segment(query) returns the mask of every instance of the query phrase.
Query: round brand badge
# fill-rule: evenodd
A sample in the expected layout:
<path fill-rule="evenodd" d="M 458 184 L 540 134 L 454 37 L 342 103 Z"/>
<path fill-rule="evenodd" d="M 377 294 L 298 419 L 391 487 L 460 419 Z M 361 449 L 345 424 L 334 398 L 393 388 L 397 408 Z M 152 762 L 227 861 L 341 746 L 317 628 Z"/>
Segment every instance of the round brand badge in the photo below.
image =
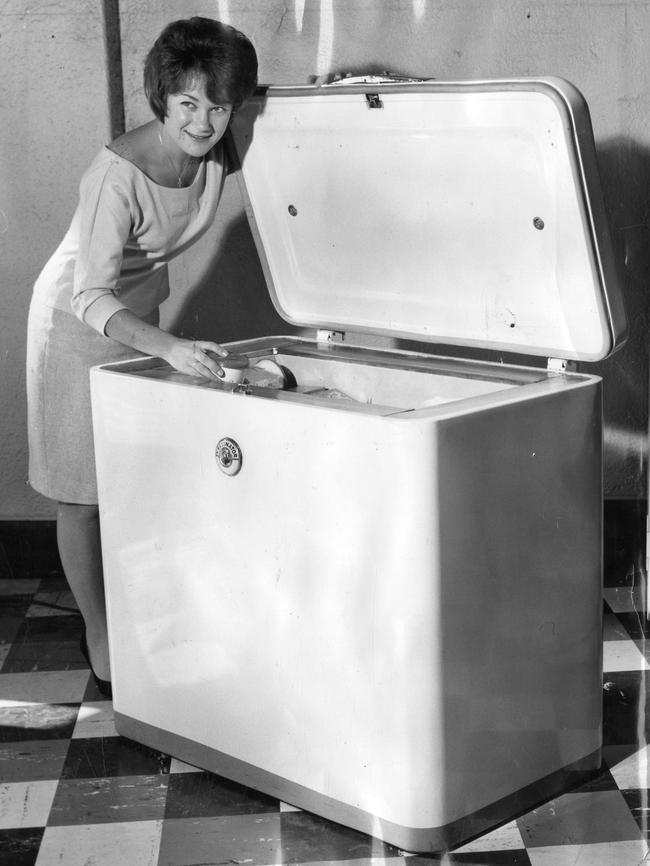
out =
<path fill-rule="evenodd" d="M 236 475 L 240 471 L 242 464 L 242 455 L 241 450 L 236 441 L 229 437 L 224 437 L 217 443 L 215 451 L 215 457 L 218 465 L 222 472 L 230 476 Z"/>

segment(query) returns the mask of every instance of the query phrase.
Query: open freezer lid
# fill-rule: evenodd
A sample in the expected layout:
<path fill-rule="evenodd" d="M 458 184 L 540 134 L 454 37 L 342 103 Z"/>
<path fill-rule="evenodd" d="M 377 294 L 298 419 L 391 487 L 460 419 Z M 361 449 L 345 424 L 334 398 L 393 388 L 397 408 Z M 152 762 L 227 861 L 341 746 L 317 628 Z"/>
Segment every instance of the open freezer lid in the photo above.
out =
<path fill-rule="evenodd" d="M 291 324 L 328 330 L 360 332 L 565 359 L 595 361 L 612 353 L 625 338 L 625 316 L 617 288 L 587 106 L 575 87 L 559 79 L 464 82 L 402 82 L 380 79 L 347 79 L 335 85 L 268 88 L 240 109 L 231 127 L 249 216 L 274 305 Z"/>

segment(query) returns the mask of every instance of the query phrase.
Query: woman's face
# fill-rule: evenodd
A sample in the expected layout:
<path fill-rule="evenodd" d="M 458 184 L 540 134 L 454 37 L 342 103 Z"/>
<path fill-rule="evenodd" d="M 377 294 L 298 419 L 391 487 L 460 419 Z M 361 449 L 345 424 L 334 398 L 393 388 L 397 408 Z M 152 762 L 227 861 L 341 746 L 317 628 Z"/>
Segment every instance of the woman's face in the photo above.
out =
<path fill-rule="evenodd" d="M 199 78 L 189 82 L 183 91 L 169 95 L 167 101 L 167 115 L 164 120 L 164 131 L 167 139 L 174 143 L 185 153 L 193 157 L 203 157 L 219 141 L 225 132 L 232 112 L 231 104 L 215 104 L 207 97 L 203 79 Z"/>

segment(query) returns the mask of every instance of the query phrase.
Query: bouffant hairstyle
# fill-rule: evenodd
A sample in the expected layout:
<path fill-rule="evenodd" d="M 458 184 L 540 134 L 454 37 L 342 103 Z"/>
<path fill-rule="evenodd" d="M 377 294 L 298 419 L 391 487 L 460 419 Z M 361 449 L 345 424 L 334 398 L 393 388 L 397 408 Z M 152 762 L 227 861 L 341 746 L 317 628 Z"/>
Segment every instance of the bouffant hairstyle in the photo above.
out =
<path fill-rule="evenodd" d="M 163 122 L 167 112 L 167 99 L 170 94 L 179 93 L 199 76 L 205 79 L 207 97 L 216 104 L 226 103 L 232 105 L 235 111 L 251 95 L 257 84 L 257 57 L 253 45 L 244 34 L 232 27 L 212 19 L 197 16 L 175 21 L 167 25 L 153 45 L 146 58 L 144 68 L 144 89 L 151 108 L 157 118 Z"/>

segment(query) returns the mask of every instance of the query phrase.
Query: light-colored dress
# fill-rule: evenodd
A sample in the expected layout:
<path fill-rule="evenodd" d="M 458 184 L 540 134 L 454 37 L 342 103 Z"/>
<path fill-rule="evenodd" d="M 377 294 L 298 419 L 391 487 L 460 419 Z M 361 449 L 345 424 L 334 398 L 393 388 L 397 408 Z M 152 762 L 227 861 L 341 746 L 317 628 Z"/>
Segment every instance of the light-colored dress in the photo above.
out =
<path fill-rule="evenodd" d="M 169 295 L 167 263 L 201 236 L 213 221 L 223 187 L 225 172 L 222 150 L 218 147 L 203 160 L 190 187 L 170 188 L 156 184 L 132 162 L 104 147 L 81 179 L 79 203 L 68 232 L 35 283 L 29 314 L 27 349 L 27 387 L 30 484 L 43 495 L 66 503 L 95 504 L 97 500 L 89 382 L 89 367 L 136 356 L 140 353 L 103 335 L 107 320 L 116 312 L 126 307 L 146 322 L 158 324 L 160 305 Z"/>

